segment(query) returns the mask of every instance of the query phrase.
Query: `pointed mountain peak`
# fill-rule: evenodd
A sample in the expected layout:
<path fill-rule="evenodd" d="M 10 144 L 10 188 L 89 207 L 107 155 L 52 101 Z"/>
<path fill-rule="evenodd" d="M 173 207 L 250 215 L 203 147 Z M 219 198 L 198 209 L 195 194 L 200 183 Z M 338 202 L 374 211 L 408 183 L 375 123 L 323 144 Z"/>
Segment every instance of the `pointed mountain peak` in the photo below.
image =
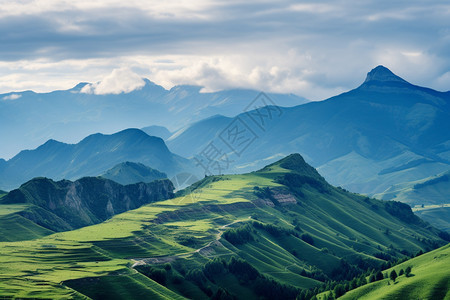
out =
<path fill-rule="evenodd" d="M 289 170 L 293 173 L 299 175 L 313 178 L 317 180 L 324 181 L 320 174 L 316 170 L 316 169 L 309 165 L 300 154 L 296 153 L 289 155 L 282 159 L 265 167 L 261 170 L 262 172 L 267 171 L 275 167 L 280 167 L 284 169 Z"/>
<path fill-rule="evenodd" d="M 381 65 L 379 65 L 373 69 L 368 73 L 365 81 L 363 82 L 366 83 L 375 81 L 384 82 L 402 82 L 406 83 L 406 81 L 396 75 L 387 68 Z"/>

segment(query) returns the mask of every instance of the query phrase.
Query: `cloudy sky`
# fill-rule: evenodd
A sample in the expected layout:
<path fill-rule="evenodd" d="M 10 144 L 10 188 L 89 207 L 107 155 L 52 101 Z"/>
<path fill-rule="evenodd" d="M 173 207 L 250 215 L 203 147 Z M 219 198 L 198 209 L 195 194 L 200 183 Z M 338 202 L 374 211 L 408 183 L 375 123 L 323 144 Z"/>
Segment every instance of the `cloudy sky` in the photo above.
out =
<path fill-rule="evenodd" d="M 410 82 L 444 91 L 450 90 L 450 1 L 419 0 L 301 1 L 245 1 L 187 0 L 175 1 L 105 0 L 101 1 L 75 0 L 0 0 L 0 93 L 32 89 L 40 92 L 71 88 L 79 82 L 104 82 L 90 87 L 102 93 L 128 91 L 141 85 L 140 77 L 145 77 L 168 88 L 178 84 L 194 84 L 204 86 L 207 91 L 236 87 L 243 87 L 276 92 L 292 92 L 316 101 L 355 87 L 363 81 L 367 72 L 380 63 Z"/>

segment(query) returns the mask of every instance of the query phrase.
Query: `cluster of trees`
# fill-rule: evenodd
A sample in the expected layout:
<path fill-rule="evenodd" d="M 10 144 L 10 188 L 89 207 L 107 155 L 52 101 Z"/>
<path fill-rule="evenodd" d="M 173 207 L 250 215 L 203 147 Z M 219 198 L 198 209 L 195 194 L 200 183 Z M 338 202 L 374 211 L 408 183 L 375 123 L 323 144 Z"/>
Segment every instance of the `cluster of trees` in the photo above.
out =
<path fill-rule="evenodd" d="M 284 235 L 288 236 L 292 234 L 293 235 L 298 235 L 296 232 L 290 229 L 285 228 L 281 227 L 271 224 L 266 224 L 259 222 L 255 222 L 255 221 L 251 223 L 256 229 L 260 229 L 265 231 L 275 237 L 279 237 Z"/>
<path fill-rule="evenodd" d="M 166 264 L 161 267 L 156 267 L 148 265 L 144 265 L 138 266 L 135 268 L 144 275 L 150 278 L 160 284 L 165 286 L 167 282 L 168 277 L 168 273 L 171 269 L 171 265 L 170 264 Z"/>
<path fill-rule="evenodd" d="M 384 203 L 386 211 L 392 215 L 393 216 L 406 223 L 412 224 L 416 224 L 421 222 L 421 220 L 412 212 L 411 207 L 407 204 L 401 202 L 395 201 L 387 201 Z"/>
<path fill-rule="evenodd" d="M 282 284 L 275 280 L 267 277 L 261 274 L 251 265 L 244 260 L 233 257 L 229 260 L 225 260 L 220 258 L 216 258 L 206 263 L 202 269 L 196 269 L 189 271 L 186 275 L 186 279 L 192 281 L 203 290 L 206 291 L 207 295 L 214 299 L 232 299 L 236 296 L 231 292 L 220 286 L 216 279 L 222 275 L 231 274 L 235 276 L 240 284 L 250 289 L 261 298 L 266 299 L 294 299 L 300 291 L 293 287 Z M 212 294 L 212 287 L 208 286 L 208 281 L 216 286 L 216 292 Z"/>
<path fill-rule="evenodd" d="M 334 299 L 342 296 L 349 291 L 370 283 L 382 280 L 389 278 L 391 280 L 395 282 L 398 277 L 404 275 L 407 277 L 411 276 L 412 267 L 408 266 L 405 270 L 400 269 L 398 274 L 394 269 L 389 273 L 382 274 L 381 268 L 376 271 L 375 269 L 369 270 L 362 274 L 357 276 L 350 280 L 334 281 L 329 281 L 320 287 L 308 290 L 304 290 L 297 296 L 297 300 L 303 300 L 316 299 L 316 295 L 317 295 L 326 291 L 332 291 L 327 295 L 328 299 Z M 369 280 L 367 281 L 366 277 L 369 277 Z"/>
<path fill-rule="evenodd" d="M 293 173 L 288 173 L 276 179 L 277 182 L 286 186 L 301 194 L 300 188 L 304 186 L 304 185 L 308 185 L 312 187 L 321 193 L 329 193 L 330 189 L 329 185 L 321 178 L 317 178 Z"/>
<path fill-rule="evenodd" d="M 236 246 L 239 245 L 249 242 L 254 240 L 253 234 L 252 236 L 253 228 L 248 224 L 243 225 L 245 226 L 241 226 L 237 228 L 230 229 L 224 232 L 223 236 L 227 241 Z"/>

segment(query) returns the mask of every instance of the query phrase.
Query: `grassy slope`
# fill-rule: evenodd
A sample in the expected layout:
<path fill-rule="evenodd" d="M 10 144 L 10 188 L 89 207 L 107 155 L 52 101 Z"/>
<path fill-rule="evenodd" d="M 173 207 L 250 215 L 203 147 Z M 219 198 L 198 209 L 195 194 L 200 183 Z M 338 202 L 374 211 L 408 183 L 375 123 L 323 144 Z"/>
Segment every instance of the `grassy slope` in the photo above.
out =
<path fill-rule="evenodd" d="M 417 240 L 435 238 L 434 234 L 419 226 L 406 224 L 384 211 L 380 202 L 332 188 L 324 195 L 307 184 L 298 190 L 302 195 L 296 204 L 282 207 L 256 206 L 251 202 L 258 199 L 253 192 L 253 186 L 268 187 L 288 193 L 288 189 L 273 179 L 290 172 L 276 164 L 260 172 L 243 175 L 234 175 L 207 178 L 193 190 L 174 199 L 158 202 L 115 216 L 106 222 L 72 231 L 53 234 L 32 241 L 0 242 L 0 296 L 47 298 L 62 298 L 79 296 L 70 286 L 89 296 L 93 290 L 107 295 L 115 294 L 128 296 L 127 291 L 136 289 L 170 298 L 174 297 L 173 292 L 130 269 L 131 259 L 162 257 L 172 260 L 177 255 L 175 262 L 199 267 L 213 257 L 240 256 L 254 266 L 258 271 L 283 283 L 306 288 L 320 284 L 317 280 L 301 276 L 301 271 L 322 270 L 326 275 L 339 266 L 341 256 L 352 263 L 361 257 L 373 263 L 382 262 L 371 255 L 383 249 L 399 256 L 398 250 L 416 251 L 420 249 L 426 249 L 428 245 Z M 265 224 L 273 224 L 292 231 L 296 220 L 303 233 L 309 233 L 314 239 L 314 247 L 291 234 L 274 236 L 260 229 L 255 231 L 256 240 L 242 245 L 234 246 L 219 236 L 224 226 L 235 227 L 255 219 Z M 225 277 L 222 282 L 222 286 L 228 286 L 245 295 L 252 292 L 237 283 L 235 277 Z M 189 286 L 190 298 L 200 298 L 205 295 L 194 286 Z M 179 294 L 187 293 L 185 284 L 177 286 L 168 286 Z M 78 280 L 85 280 L 81 289 Z M 205 246 L 199 253 L 194 251 Z M 212 243 L 218 238 L 221 243 Z M 386 227 L 391 231 L 385 235 Z M 392 245 L 390 250 L 384 245 Z M 190 238 L 187 242 L 181 238 Z"/>
<path fill-rule="evenodd" d="M 408 277 L 404 275 L 397 278 L 395 283 L 388 279 L 366 285 L 349 292 L 339 299 L 450 299 L 450 262 L 450 244 L 402 263 L 386 271 L 390 274 L 391 271 L 395 269 L 398 275 L 400 269 L 405 270 L 408 266 L 412 267 L 412 276 Z"/>

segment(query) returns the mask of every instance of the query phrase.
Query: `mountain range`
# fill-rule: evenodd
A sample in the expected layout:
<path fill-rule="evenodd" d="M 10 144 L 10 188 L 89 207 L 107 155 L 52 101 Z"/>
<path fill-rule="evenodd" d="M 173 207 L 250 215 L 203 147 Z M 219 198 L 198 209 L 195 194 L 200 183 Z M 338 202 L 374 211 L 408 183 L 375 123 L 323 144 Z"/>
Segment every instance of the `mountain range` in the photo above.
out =
<path fill-rule="evenodd" d="M 126 199 L 137 199 L 144 184 L 121 186 L 105 179 L 85 178 L 77 182 L 56 182 L 46 179 L 36 179 L 3 197 L 0 202 L 0 231 L 16 238 L 16 242 L 0 242 L 1 255 L 0 260 L 0 295 L 6 297 L 27 298 L 156 299 L 232 299 L 305 299 L 305 295 L 330 289 L 338 282 L 355 282 L 355 287 L 366 285 L 365 275 L 388 268 L 394 262 L 400 259 L 404 260 L 420 251 L 427 251 L 445 244 L 441 232 L 415 216 L 408 205 L 393 201 L 382 201 L 353 193 L 332 186 L 298 154 L 292 154 L 255 172 L 238 175 L 208 176 L 166 201 L 164 192 L 158 200 L 115 216 L 102 223 L 69 231 L 54 233 L 36 231 L 35 237 L 24 236 L 20 221 L 11 226 L 11 219 L 27 208 L 23 205 L 34 205 L 53 212 L 62 218 L 79 217 L 79 213 L 57 213 L 64 208 L 77 212 L 105 212 L 108 199 L 119 200 L 110 204 L 114 208 Z M 69 202 L 76 194 L 81 202 L 77 211 L 70 205 L 58 205 L 52 209 L 52 203 Z M 438 289 L 441 281 L 435 279 L 427 289 Z M 104 207 L 97 211 L 94 207 Z"/>
<path fill-rule="evenodd" d="M 145 79 L 145 85 L 141 88 L 128 93 L 112 94 L 105 94 L 85 93 L 83 89 L 89 83 L 81 83 L 69 90 L 54 91 L 49 93 L 37 93 L 29 91 L 0 94 L 0 134 L 2 146 L 0 150 L 0 158 L 8 159 L 15 155 L 21 150 L 35 148 L 49 139 L 54 139 L 68 143 L 75 143 L 87 136 L 98 132 L 107 133 L 113 133 L 128 128 L 140 128 L 152 125 L 159 125 L 167 127 L 172 131 L 188 124 L 219 113 L 229 116 L 233 116 L 243 111 L 259 93 L 258 91 L 238 89 L 215 92 L 202 92 L 202 87 L 196 86 L 176 86 L 168 90 L 150 81 Z M 293 106 L 307 102 L 304 98 L 291 94 L 270 94 L 271 98 L 280 106 Z"/>
<path fill-rule="evenodd" d="M 201 157 L 211 142 L 223 153 L 228 153 L 228 161 L 232 161 L 225 172 L 231 173 L 255 170 L 270 162 L 293 152 L 299 152 L 305 157 L 306 161 L 318 169 L 324 177 L 332 183 L 353 191 L 371 195 L 382 192 L 396 184 L 423 179 L 450 170 L 450 92 L 440 92 L 414 85 L 397 76 L 384 66 L 378 66 L 369 72 L 365 80 L 358 88 L 323 101 L 308 103 L 290 108 L 262 107 L 240 114 L 233 118 L 219 115 L 194 123 L 174 133 L 166 142 L 173 152 L 185 157 Z M 250 141 L 244 151 L 236 151 L 230 143 L 236 143 L 236 137 L 226 139 L 228 134 L 240 126 L 243 133 L 241 141 Z"/>
<path fill-rule="evenodd" d="M 127 129 L 111 135 L 97 134 L 91 135 L 76 144 L 67 144 L 53 140 L 49 140 L 34 150 L 26 150 L 22 151 L 8 161 L 0 161 L 0 188 L 10 190 L 18 187 L 23 183 L 35 177 L 46 177 L 56 180 L 66 179 L 74 180 L 87 176 L 99 176 L 116 165 L 127 161 L 144 164 L 172 176 L 180 172 L 194 169 L 195 165 L 190 161 L 170 152 L 161 138 L 150 136 L 138 129 Z"/>

